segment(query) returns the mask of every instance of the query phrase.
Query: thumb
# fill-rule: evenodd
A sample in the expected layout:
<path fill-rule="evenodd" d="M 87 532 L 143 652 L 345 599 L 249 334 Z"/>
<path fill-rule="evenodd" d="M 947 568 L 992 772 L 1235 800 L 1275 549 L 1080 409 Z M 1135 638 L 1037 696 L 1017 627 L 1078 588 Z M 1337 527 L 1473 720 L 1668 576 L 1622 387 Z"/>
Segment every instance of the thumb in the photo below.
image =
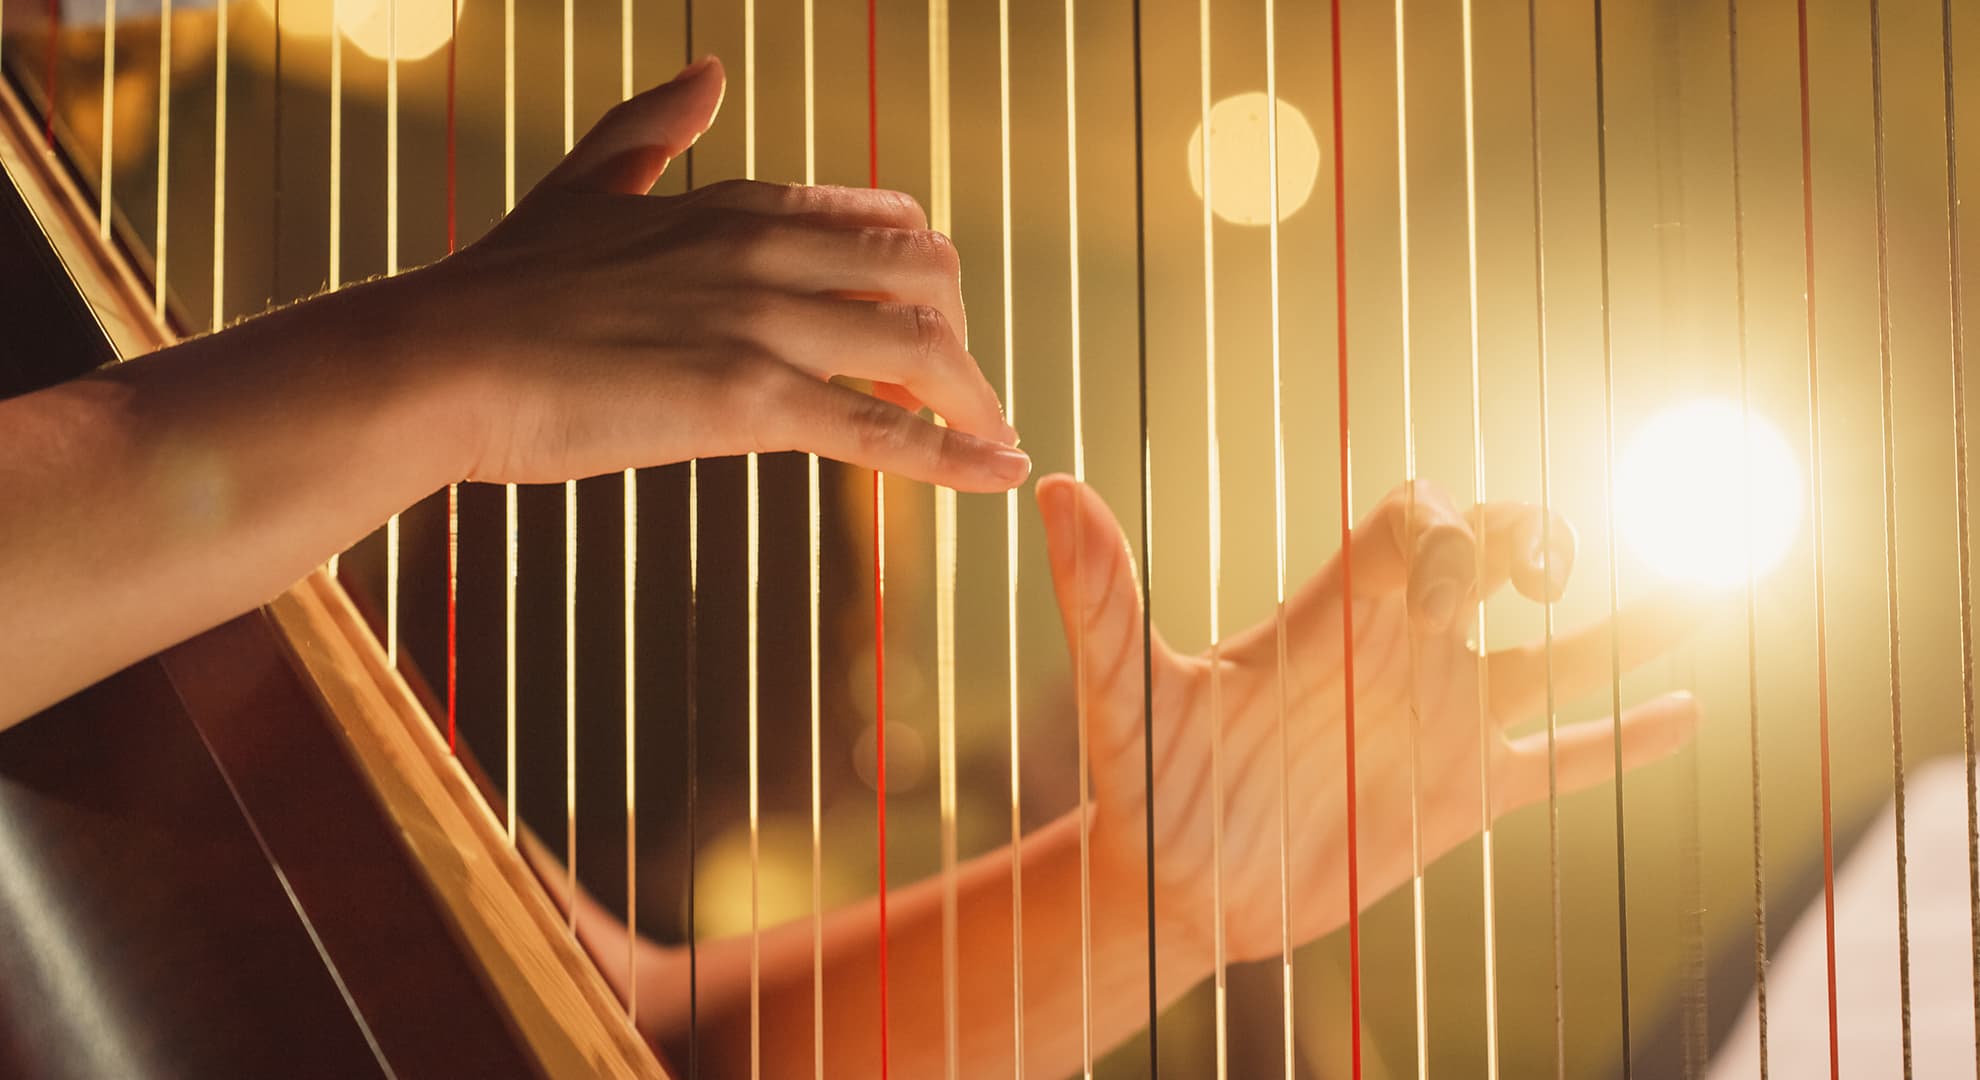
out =
<path fill-rule="evenodd" d="M 1136 701 L 1140 698 L 1143 632 L 1142 612 L 1133 559 L 1121 527 L 1102 498 L 1090 487 L 1062 474 L 1039 479 L 1037 496 L 1045 526 L 1056 594 L 1076 672 L 1083 667 L 1089 704 L 1101 706 L 1117 692 L 1131 690 Z M 1094 730 L 1100 738 L 1114 742 L 1117 735 L 1104 720 Z"/>
<path fill-rule="evenodd" d="M 673 158 L 691 147 L 711 124 L 723 100 L 726 81 L 720 60 L 710 55 L 686 67 L 669 82 L 636 95 L 611 109 L 573 148 L 543 181 L 546 186 L 605 193 L 646 194 Z"/>

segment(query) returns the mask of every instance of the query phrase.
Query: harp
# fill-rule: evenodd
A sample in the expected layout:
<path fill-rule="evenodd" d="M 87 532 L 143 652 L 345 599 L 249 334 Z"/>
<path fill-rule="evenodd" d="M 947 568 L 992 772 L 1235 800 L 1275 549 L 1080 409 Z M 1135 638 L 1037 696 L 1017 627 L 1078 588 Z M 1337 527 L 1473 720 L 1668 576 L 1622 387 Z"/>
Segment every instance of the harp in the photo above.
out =
<path fill-rule="evenodd" d="M 1953 1 L 1361 3 L 678 2 L 170 1 L 156 8 L 8 4 L 0 13 L 9 209 L 7 332 L 26 358 L 126 356 L 324 288 L 436 258 L 495 219 L 602 107 L 711 50 L 731 64 L 729 114 L 660 190 L 732 176 L 900 186 L 963 248 L 974 345 L 1041 467 L 1077 472 L 1127 521 L 1145 611 L 1178 650 L 1212 655 L 1249 624 L 1288 651 L 1284 608 L 1394 481 L 1432 478 L 1471 501 L 1516 496 L 1562 512 L 1581 529 L 1580 571 L 1558 602 L 1493 597 L 1468 614 L 1480 651 L 1557 639 L 1679 579 L 1713 580 L 1719 607 L 1672 657 L 1544 704 L 1510 732 L 1555 765 L 1561 733 L 1665 688 L 1694 690 L 1709 719 L 1671 758 L 1576 794 L 1549 768 L 1530 806 L 1495 805 L 1495 773 L 1433 778 L 1401 766 L 1401 816 L 1378 821 L 1349 723 L 1325 756 L 1275 782 L 1340 791 L 1339 930 L 1299 943 L 1288 912 L 1314 899 L 1276 884 L 1283 955 L 1231 964 L 1220 900 L 1177 989 L 1151 918 L 1145 964 L 1097 993 L 1146 1001 L 1138 1036 L 1095 1039 L 1090 966 L 1025 973 L 1023 903 L 998 916 L 1012 975 L 997 1012 L 960 1001 L 958 866 L 1090 805 L 1078 641 L 1062 644 L 1038 522 L 1024 499 L 959 498 L 805 458 L 701 462 L 535 490 L 468 487 L 436 494 L 273 604 L 65 703 L 71 744 L 37 721 L 0 738 L 3 1053 L 26 1074 L 289 1072 L 317 1060 L 333 1075 L 663 1075 L 628 1017 L 640 1004 L 600 975 L 634 947 L 627 929 L 580 944 L 551 895 L 577 881 L 676 960 L 686 1043 L 667 1054 L 674 1076 L 758 1069 L 767 1038 L 824 1051 L 829 1040 L 925 1041 L 947 1075 L 982 1074 L 983 1045 L 1020 1062 L 1042 1039 L 1033 1001 L 1074 1001 L 1072 1070 L 1094 1075 L 1534 1076 L 1964 1075 L 1980 1056 L 1970 572 L 1959 135 L 1971 133 L 1974 18 Z M 834 997 L 819 944 L 794 979 L 804 1030 L 762 1031 L 762 936 L 886 890 L 889 875 L 935 883 L 943 950 L 871 1011 Z M 158 926 L 203 905 L 193 883 L 120 907 L 81 906 L 135 864 L 163 875 L 173 861 L 131 825 L 168 804 L 223 824 L 211 855 L 242 883 L 199 934 Z M 137 1008 L 161 983 L 107 945 L 148 935 L 217 989 L 183 998 L 237 1018 L 200 1040 L 199 1006 Z M 709 1021 L 695 949 L 752 942 L 741 1011 Z M 1416 825 L 1440 796 L 1463 802 L 1478 838 L 1426 859 Z M 1204 816 L 1217 857 L 1312 823 Z M 1240 768 L 1212 712 L 1198 742 L 1216 789 Z M 561 862 L 538 882 L 513 844 L 532 823 Z M 268 962 L 227 964 L 212 943 L 253 927 Z M 1358 891 L 1373 860 L 1404 864 L 1393 892 Z M 131 714 L 168 718 L 119 758 Z M 292 775 L 324 785 L 305 810 L 276 781 Z M 1702 496 L 1711 473 L 1736 474 L 1726 503 Z M 1151 784 L 1148 814 L 1189 798 Z"/>

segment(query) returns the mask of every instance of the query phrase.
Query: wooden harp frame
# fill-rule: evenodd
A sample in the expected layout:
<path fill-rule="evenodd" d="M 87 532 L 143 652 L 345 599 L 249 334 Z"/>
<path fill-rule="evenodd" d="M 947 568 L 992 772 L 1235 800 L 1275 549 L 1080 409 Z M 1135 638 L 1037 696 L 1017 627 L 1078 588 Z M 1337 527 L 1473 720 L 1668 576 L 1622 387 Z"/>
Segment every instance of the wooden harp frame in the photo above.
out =
<path fill-rule="evenodd" d="M 384 650 L 337 581 L 319 569 L 268 605 L 128 670 L 0 740 L 0 819 L 11 820 L 8 855 L 78 868 L 90 860 L 53 844 L 64 800 L 143 778 L 140 758 L 170 744 L 203 748 L 239 815 L 238 839 L 251 837 L 265 859 L 260 892 L 281 891 L 384 1076 L 501 1075 L 660 1077 L 667 1075 L 496 820 L 496 800 L 446 747 L 418 694 L 387 662 Z M 122 250 L 100 239 L 84 196 L 12 86 L 0 79 L 0 167 L 9 181 L 4 220 L 26 243 L 0 245 L 8 280 L 61 268 L 49 285 L 72 301 L 64 312 L 35 311 L 40 328 L 9 327 L 49 364 L 59 363 L 45 345 L 101 362 L 165 347 L 177 336 L 155 314 L 147 290 Z M 190 798 L 175 782 L 131 795 L 89 830 L 99 854 L 165 874 L 177 864 L 189 877 L 212 869 L 211 860 L 176 858 L 171 828 L 136 835 L 116 811 L 170 815 Z M 168 938 L 153 967 L 186 961 L 196 933 L 215 918 L 192 909 L 224 881 L 149 887 L 156 911 L 128 915 L 114 932 Z M 239 1066 L 238 1050 L 300 1037 L 306 1051 L 321 1016 L 266 1023 L 247 1015 L 259 1037 L 230 1033 L 220 1017 L 218 1038 L 181 1040 L 169 1068 Z M 216 985 L 187 987 L 189 998 L 162 1020 L 248 1002 L 247 994 L 288 989 L 278 970 L 258 985 L 252 973 Z M 58 1025 L 47 1043 L 0 1048 L 27 1068 L 91 1068 Z M 9 1003 L 8 986 L 34 988 L 35 941 L 0 933 L 0 1003 Z M 45 383 L 80 371 L 12 372 Z M 74 1028 L 77 1038 L 104 1038 L 108 1031 Z M 335 1066 L 284 1061 L 306 1072 Z M 146 793 L 176 802 L 143 805 Z"/>

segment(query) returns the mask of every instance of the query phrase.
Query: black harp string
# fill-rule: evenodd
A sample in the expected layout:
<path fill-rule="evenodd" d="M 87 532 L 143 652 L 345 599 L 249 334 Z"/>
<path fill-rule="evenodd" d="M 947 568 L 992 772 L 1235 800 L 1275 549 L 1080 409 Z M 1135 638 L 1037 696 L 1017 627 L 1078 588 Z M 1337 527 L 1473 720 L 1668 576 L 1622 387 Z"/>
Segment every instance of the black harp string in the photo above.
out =
<path fill-rule="evenodd" d="M 1593 0 L 1593 70 L 1596 130 L 1598 270 L 1603 372 L 1605 508 L 1609 598 L 1614 812 L 1617 877 L 1617 923 L 1620 1001 L 1620 1047 L 1623 1080 L 1631 1080 L 1633 1069 L 1631 1050 L 1626 835 L 1622 749 L 1622 713 L 1620 683 L 1619 576 L 1615 499 L 1615 426 L 1613 324 L 1611 300 L 1606 85 L 1604 53 L 1604 0 Z"/>
<path fill-rule="evenodd" d="M 1748 521 L 1745 545 L 1745 600 L 1749 754 L 1753 882 L 1753 976 L 1755 992 L 1760 1080 L 1768 1079 L 1767 932 L 1758 683 L 1757 583 Z M 1736 328 L 1743 438 L 1750 449 L 1752 435 L 1745 237 L 1745 224 L 1738 21 L 1738 0 L 1727 0 L 1730 159 Z M 1751 452 L 1742 456 L 1743 503 L 1751 507 L 1753 486 Z"/>
<path fill-rule="evenodd" d="M 1553 554 L 1550 409 L 1546 283 L 1544 181 L 1538 49 L 1537 0 L 1527 0 L 1530 149 L 1531 153 L 1536 351 L 1539 410 L 1539 457 L 1542 521 L 1542 569 L 1549 586 L 1543 606 L 1543 651 L 1547 764 L 1547 832 L 1553 1001 L 1554 1069 L 1557 1080 L 1566 1080 L 1564 954 L 1562 938 L 1562 908 L 1558 766 L 1558 722 L 1553 674 L 1555 599 L 1553 593 Z"/>
<path fill-rule="evenodd" d="M 1970 535 L 1967 475 L 1967 444 L 1964 402 L 1964 328 L 1961 208 L 1959 194 L 1953 22 L 1953 0 L 1941 0 L 1943 102 L 1945 125 L 1948 236 L 1949 336 L 1953 398 L 1956 534 L 1955 558 L 1958 580 L 1962 689 L 1962 746 L 1966 788 L 1969 909 L 1976 1071 L 1980 1073 L 1980 799 L 1976 798 L 1975 710 L 1971 581 L 1968 568 Z"/>
<path fill-rule="evenodd" d="M 1142 547 L 1141 601 L 1142 605 L 1143 741 L 1145 880 L 1149 1070 L 1151 1080 L 1159 1076 L 1156 910 L 1155 833 L 1152 581 L 1155 567 L 1153 552 L 1152 464 L 1149 425 L 1143 56 L 1142 0 L 1132 0 L 1131 12 L 1135 251 L 1138 444 L 1141 497 L 1139 528 Z"/>
<path fill-rule="evenodd" d="M 1900 1021 L 1903 1075 L 1908 1080 L 1913 1076 L 1913 1048 L 1903 725 L 1900 692 L 1900 609 L 1893 402 L 1892 327 L 1889 257 L 1888 186 L 1881 1 L 1869 0 L 1876 217 L 1882 470 L 1892 753 Z"/>

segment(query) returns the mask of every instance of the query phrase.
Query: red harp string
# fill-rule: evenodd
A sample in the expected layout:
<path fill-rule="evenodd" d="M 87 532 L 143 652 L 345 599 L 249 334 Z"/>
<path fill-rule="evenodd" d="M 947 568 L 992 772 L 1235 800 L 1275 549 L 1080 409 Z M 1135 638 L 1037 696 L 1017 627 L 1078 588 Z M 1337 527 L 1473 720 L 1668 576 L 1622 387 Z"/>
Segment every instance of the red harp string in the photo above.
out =
<path fill-rule="evenodd" d="M 1331 0 L 1331 55 L 1337 350 L 1340 547 L 1342 586 L 1345 805 L 1350 986 L 1350 1036 L 1352 1075 L 1358 1080 L 1363 1073 L 1361 946 L 1359 908 L 1355 680 L 1352 607 L 1352 529 L 1349 408 L 1348 319 L 1342 22 L 1341 0 Z"/>
<path fill-rule="evenodd" d="M 451 483 L 447 493 L 447 606 L 446 619 L 447 653 L 447 736 L 450 753 L 458 753 L 458 568 L 459 490 L 457 483 Z M 447 66 L 445 108 L 445 219 L 447 250 L 451 255 L 457 248 L 457 53 L 458 9 L 450 1 L 450 33 L 447 48 Z"/>
<path fill-rule="evenodd" d="M 878 888 L 879 1025 L 880 1078 L 887 1080 L 889 1064 L 888 1017 L 889 977 L 888 952 L 887 805 L 884 567 L 884 513 L 883 474 L 875 469 L 872 484 L 875 717 L 875 758 Z M 868 178 L 871 189 L 879 187 L 877 43 L 877 0 L 868 0 L 866 45 L 868 126 Z"/>

